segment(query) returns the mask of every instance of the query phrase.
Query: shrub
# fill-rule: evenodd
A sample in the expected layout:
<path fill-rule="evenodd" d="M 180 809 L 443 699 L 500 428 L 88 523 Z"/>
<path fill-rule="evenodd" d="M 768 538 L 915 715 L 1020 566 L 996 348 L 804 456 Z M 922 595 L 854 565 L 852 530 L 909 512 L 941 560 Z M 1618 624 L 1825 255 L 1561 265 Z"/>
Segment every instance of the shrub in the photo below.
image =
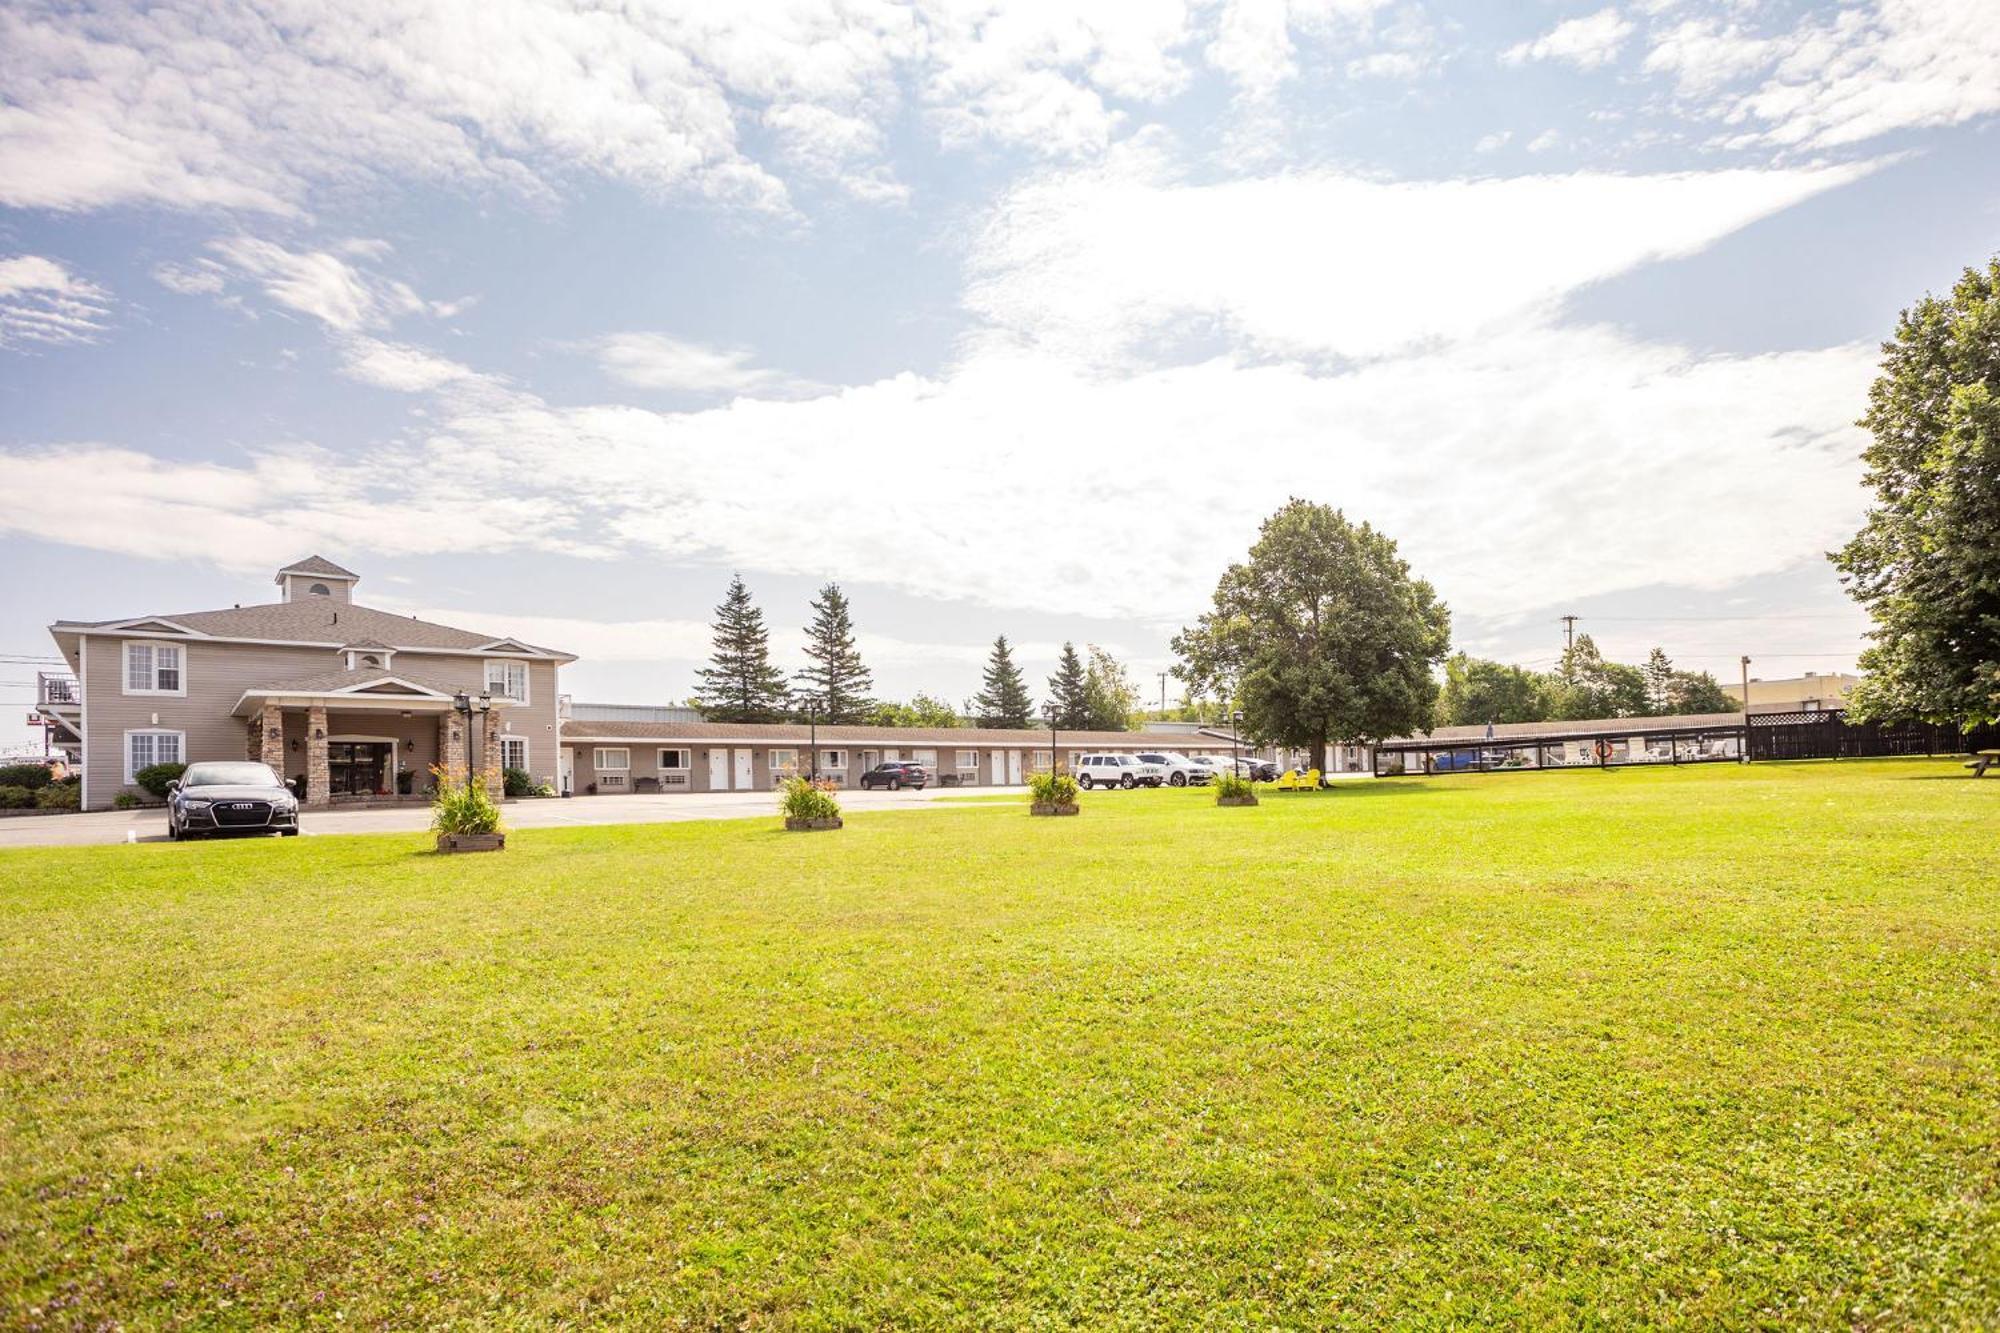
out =
<path fill-rule="evenodd" d="M 26 789 L 33 792 L 51 784 L 52 778 L 49 767 L 35 763 L 0 765 L 0 786 Z"/>
<path fill-rule="evenodd" d="M 0 785 L 0 809 L 20 809 L 33 808 L 36 804 L 36 793 L 25 786 L 17 785 Z"/>
<path fill-rule="evenodd" d="M 158 763 L 140 769 L 134 776 L 135 783 L 156 798 L 164 799 L 168 794 L 168 785 L 181 777 L 187 766 L 182 763 Z"/>
<path fill-rule="evenodd" d="M 74 784 L 62 783 L 48 786 L 37 793 L 35 802 L 38 808 L 60 810 L 76 810 L 80 808 L 80 785 Z"/>
<path fill-rule="evenodd" d="M 1217 774 L 1213 786 L 1217 799 L 1246 797 L 1254 794 L 1254 785 L 1249 778 L 1235 771 L 1224 771 Z"/>
<path fill-rule="evenodd" d="M 534 794 L 535 786 L 531 775 L 527 771 L 517 768 L 509 767 L 502 770 L 503 792 L 507 797 L 518 798 Z"/>
<path fill-rule="evenodd" d="M 120 791 L 113 799 L 113 805 L 115 809 L 124 810 L 136 809 L 140 804 L 139 798 L 135 794 L 128 791 Z"/>
<path fill-rule="evenodd" d="M 816 782 L 800 776 L 793 776 L 782 782 L 780 809 L 787 819 L 817 820 L 839 818 L 842 809 L 833 793 L 833 782 L 824 779 Z"/>
<path fill-rule="evenodd" d="M 441 834 L 489 834 L 501 831 L 501 812 L 488 794 L 484 782 L 465 783 L 448 781 L 440 770 L 433 768 L 432 772 L 437 780 L 437 791 L 432 804 L 433 813 L 432 830 Z"/>
<path fill-rule="evenodd" d="M 1036 804 L 1059 805 L 1072 805 L 1078 802 L 1079 788 L 1074 778 L 1067 774 L 1055 772 L 1038 772 L 1030 775 L 1028 785 L 1031 801 Z"/>
<path fill-rule="evenodd" d="M 545 783 L 537 787 L 534 793 L 537 797 L 548 798 L 555 798 L 558 794 L 553 784 Z"/>

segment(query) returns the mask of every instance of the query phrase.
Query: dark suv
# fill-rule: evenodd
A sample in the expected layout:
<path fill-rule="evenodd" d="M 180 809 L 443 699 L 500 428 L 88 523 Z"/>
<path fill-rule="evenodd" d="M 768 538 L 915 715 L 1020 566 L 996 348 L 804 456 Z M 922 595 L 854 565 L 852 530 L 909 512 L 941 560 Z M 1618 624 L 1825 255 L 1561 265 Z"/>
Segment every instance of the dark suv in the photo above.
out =
<path fill-rule="evenodd" d="M 930 779 L 929 773 L 919 764 L 906 761 L 889 761 L 863 773 L 859 783 L 863 790 L 880 787 L 893 791 L 905 786 L 921 789 L 925 787 Z"/>
<path fill-rule="evenodd" d="M 299 834 L 298 803 L 290 790 L 266 764 L 254 762 L 203 762 L 190 765 L 168 788 L 168 835 L 177 840 L 225 834 Z"/>

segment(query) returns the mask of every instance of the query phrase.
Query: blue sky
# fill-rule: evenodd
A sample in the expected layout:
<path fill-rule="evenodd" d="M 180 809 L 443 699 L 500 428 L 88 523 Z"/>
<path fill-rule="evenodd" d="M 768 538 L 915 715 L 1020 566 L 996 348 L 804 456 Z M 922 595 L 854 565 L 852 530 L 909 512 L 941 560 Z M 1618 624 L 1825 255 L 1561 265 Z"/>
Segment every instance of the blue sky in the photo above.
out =
<path fill-rule="evenodd" d="M 1764 676 L 1849 666 L 1864 627 L 1823 562 L 1861 518 L 1859 416 L 1879 342 L 1902 306 L 2000 248 L 2000 36 L 1971 0 L 1615 5 L 1139 0 L 1099 7 L 874 1 L 738 5 L 350 4 L 8 5 L 0 19 L 0 548 L 10 574 L 0 653 L 47 655 L 46 623 L 262 600 L 278 564 L 317 551 L 360 571 L 364 601 L 554 643 L 584 657 L 566 683 L 580 697 L 646 701 L 686 696 L 729 571 L 750 581 L 789 659 L 813 589 L 829 578 L 848 588 L 881 693 L 970 695 L 992 634 L 1009 633 L 1038 681 L 1062 639 L 1105 643 L 1147 681 L 1262 516 L 1297 493 L 1385 527 L 1453 607 L 1459 647 L 1537 665 L 1554 657 L 1564 611 L 1628 658 L 1658 642 L 1683 663 L 1727 672 L 1748 651 Z M 0 673 L 0 699 L 27 701 L 32 664 Z"/>

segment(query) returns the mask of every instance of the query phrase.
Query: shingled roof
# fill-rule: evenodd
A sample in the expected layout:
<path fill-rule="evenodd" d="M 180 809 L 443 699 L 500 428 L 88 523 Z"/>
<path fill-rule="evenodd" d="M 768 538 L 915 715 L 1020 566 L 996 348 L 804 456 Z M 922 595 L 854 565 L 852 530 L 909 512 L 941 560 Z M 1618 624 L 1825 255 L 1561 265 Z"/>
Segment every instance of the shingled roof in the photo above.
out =
<path fill-rule="evenodd" d="M 806 724 L 747 724 L 707 722 L 637 722 L 571 719 L 563 721 L 560 735 L 564 743 L 640 741 L 696 741 L 808 743 L 814 733 Z M 821 724 L 816 732 L 819 745 L 938 746 L 1017 746 L 1024 749 L 1048 747 L 1048 728 L 1024 729 L 905 727 Z M 1192 744 L 1195 749 L 1213 749 L 1227 742 L 1210 737 L 1162 737 L 1154 733 L 1062 730 L 1057 737 L 1062 749 L 1103 749 L 1124 752 L 1177 750 Z"/>
<path fill-rule="evenodd" d="M 90 629 L 129 624 L 138 619 L 170 622 L 200 634 L 218 637 L 347 646 L 363 639 L 373 639 L 388 648 L 407 650 L 478 650 L 505 640 L 507 636 L 471 631 L 370 608 L 318 598 L 167 615 L 155 615 L 76 624 L 71 628 Z M 535 654 L 571 659 L 570 653 L 521 644 Z"/>
<path fill-rule="evenodd" d="M 359 581 L 358 575 L 318 555 L 313 555 L 278 570 L 278 580 L 289 574 L 309 575 Z"/>

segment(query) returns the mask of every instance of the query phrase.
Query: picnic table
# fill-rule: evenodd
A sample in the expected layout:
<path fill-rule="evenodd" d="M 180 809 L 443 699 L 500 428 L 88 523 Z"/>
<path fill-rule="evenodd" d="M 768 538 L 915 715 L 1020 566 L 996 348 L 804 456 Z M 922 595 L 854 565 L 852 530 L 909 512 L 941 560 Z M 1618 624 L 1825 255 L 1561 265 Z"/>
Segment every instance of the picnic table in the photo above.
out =
<path fill-rule="evenodd" d="M 1982 777 L 1989 768 L 2000 768 L 2000 749 L 1988 749 L 1975 752 L 1973 759 L 1963 766 L 1973 770 L 1974 778 Z"/>

